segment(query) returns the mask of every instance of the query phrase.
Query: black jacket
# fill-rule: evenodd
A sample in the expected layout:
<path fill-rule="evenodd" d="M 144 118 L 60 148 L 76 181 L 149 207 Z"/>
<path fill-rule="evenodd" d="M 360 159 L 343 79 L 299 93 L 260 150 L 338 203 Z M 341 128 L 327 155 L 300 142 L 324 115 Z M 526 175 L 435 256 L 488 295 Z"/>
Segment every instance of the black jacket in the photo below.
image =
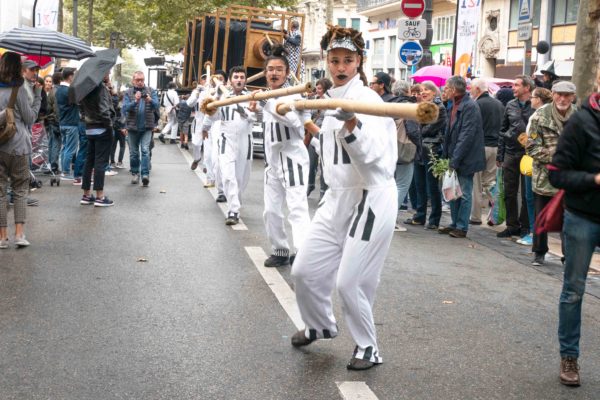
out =
<path fill-rule="evenodd" d="M 531 106 L 531 103 L 528 99 L 522 107 L 518 99 L 514 99 L 507 103 L 502 120 L 502 124 L 499 135 L 497 161 L 504 161 L 505 154 L 516 156 L 521 156 L 525 154 L 525 148 L 519 143 L 517 139 L 520 134 L 526 132 L 526 128 L 530 117 L 534 111 Z"/>
<path fill-rule="evenodd" d="M 433 123 L 424 125 L 420 125 L 420 133 L 422 141 L 422 147 L 420 159 L 424 162 L 428 162 L 430 160 L 430 156 L 429 152 L 431 151 L 438 157 L 442 151 L 442 146 L 444 139 L 444 134 L 448 123 L 446 109 L 440 98 L 436 97 L 432 102 L 437 105 L 439 109 L 438 119 Z"/>
<path fill-rule="evenodd" d="M 104 84 L 101 83 L 81 101 L 80 106 L 85 116 L 86 129 L 101 128 L 111 129 L 113 125 L 114 108 L 113 110 L 111 95 Z"/>
<path fill-rule="evenodd" d="M 549 174 L 550 182 L 556 188 L 565 189 L 565 206 L 570 211 L 594 222 L 600 223 L 600 185 L 595 184 L 595 175 L 600 174 L 600 105 L 598 105 L 600 94 L 596 94 L 584 101 L 580 110 L 576 112 L 569 118 L 559 139 L 556 151 L 553 157 L 551 169 Z M 590 105 L 595 102 L 595 106 Z"/>
<path fill-rule="evenodd" d="M 470 175 L 483 170 L 485 167 L 485 152 L 483 140 L 483 132 L 481 116 L 479 108 L 475 102 L 466 94 L 462 99 L 458 105 L 455 119 L 449 124 L 445 139 L 443 152 L 444 158 L 450 159 L 450 167 L 455 170 L 461 175 Z"/>
<path fill-rule="evenodd" d="M 497 147 L 498 145 L 499 134 L 504 114 L 504 105 L 498 100 L 492 97 L 488 93 L 484 93 L 478 97 L 476 101 L 480 109 L 483 123 L 484 143 L 486 147 Z"/>

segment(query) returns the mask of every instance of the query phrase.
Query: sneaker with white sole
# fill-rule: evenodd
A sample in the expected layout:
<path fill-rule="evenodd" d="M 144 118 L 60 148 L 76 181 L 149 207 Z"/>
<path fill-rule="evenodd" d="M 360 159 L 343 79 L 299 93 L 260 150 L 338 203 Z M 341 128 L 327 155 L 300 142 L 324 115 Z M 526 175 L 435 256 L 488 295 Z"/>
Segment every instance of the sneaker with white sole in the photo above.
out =
<path fill-rule="evenodd" d="M 72 185 L 77 186 L 81 186 L 82 184 L 82 178 L 74 178 L 73 183 L 72 181 Z"/>
<path fill-rule="evenodd" d="M 61 180 L 64 181 L 73 181 L 75 178 L 71 175 L 69 175 L 62 173 L 60 177 Z"/>
<path fill-rule="evenodd" d="M 5 249 L 9 248 L 9 240 L 7 239 L 3 240 L 0 240 L 0 249 Z"/>
<path fill-rule="evenodd" d="M 84 194 L 81 199 L 80 202 L 81 205 L 90 205 L 94 204 L 96 199 L 94 195 L 92 194 L 88 195 L 90 196 Z"/>
<path fill-rule="evenodd" d="M 15 237 L 15 245 L 19 248 L 26 247 L 30 245 L 30 242 L 28 242 L 24 234 L 23 236 L 19 237 Z"/>
<path fill-rule="evenodd" d="M 406 232 L 407 230 L 407 228 L 400 226 L 397 222 L 394 229 L 394 232 Z"/>
<path fill-rule="evenodd" d="M 118 175 L 118 172 L 113 170 L 108 170 L 110 171 L 105 171 L 105 176 L 113 176 Z"/>
<path fill-rule="evenodd" d="M 118 162 L 115 164 L 115 168 L 119 169 L 123 169 L 124 167 L 122 162 Z"/>
<path fill-rule="evenodd" d="M 114 202 L 111 200 L 106 196 L 102 197 L 104 198 L 96 198 L 94 205 L 96 207 L 109 207 L 114 205 Z"/>
<path fill-rule="evenodd" d="M 516 241 L 516 243 L 527 246 L 532 246 L 533 242 L 532 234 L 527 234 Z"/>

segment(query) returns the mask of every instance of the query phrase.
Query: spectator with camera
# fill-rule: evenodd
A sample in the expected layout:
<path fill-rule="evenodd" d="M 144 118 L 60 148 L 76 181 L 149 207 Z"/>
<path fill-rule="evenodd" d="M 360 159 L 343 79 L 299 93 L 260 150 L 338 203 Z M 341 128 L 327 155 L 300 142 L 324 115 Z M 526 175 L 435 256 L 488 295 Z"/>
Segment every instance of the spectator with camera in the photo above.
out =
<path fill-rule="evenodd" d="M 156 92 L 144 84 L 145 77 L 143 72 L 138 71 L 133 74 L 132 81 L 133 86 L 126 91 L 124 96 L 122 112 L 125 117 L 128 134 L 130 157 L 130 170 L 133 177 L 130 183 L 138 185 L 140 181 L 140 173 L 143 186 L 146 187 L 149 185 L 150 161 L 150 144 L 152 140 L 152 132 L 156 125 L 154 114 L 159 107 L 159 102 Z"/>

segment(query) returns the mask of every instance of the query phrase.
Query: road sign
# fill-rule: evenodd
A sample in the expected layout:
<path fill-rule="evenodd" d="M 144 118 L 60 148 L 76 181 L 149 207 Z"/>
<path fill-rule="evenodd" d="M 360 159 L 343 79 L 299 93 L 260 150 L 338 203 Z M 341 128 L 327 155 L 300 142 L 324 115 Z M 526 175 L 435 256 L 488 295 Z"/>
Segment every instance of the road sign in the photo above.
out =
<path fill-rule="evenodd" d="M 531 22 L 528 22 L 524 23 L 519 23 L 518 26 L 518 39 L 519 41 L 523 41 L 530 40 L 532 37 L 532 24 Z"/>
<path fill-rule="evenodd" d="M 404 14 L 405 15 L 410 18 L 417 18 L 421 16 L 424 11 L 425 7 L 425 0 L 402 0 L 401 4 L 401 8 Z"/>
<path fill-rule="evenodd" d="M 413 41 L 407 41 L 402 44 L 399 51 L 399 58 L 402 63 L 406 65 L 410 66 L 418 64 L 421 60 L 423 56 L 423 49 L 419 42 Z"/>
<path fill-rule="evenodd" d="M 532 5 L 532 0 L 519 0 L 519 22 L 527 22 L 531 21 Z"/>
<path fill-rule="evenodd" d="M 398 36 L 401 40 L 414 39 L 425 39 L 426 35 L 427 27 L 427 21 L 424 19 L 415 19 L 401 18 L 398 22 Z"/>

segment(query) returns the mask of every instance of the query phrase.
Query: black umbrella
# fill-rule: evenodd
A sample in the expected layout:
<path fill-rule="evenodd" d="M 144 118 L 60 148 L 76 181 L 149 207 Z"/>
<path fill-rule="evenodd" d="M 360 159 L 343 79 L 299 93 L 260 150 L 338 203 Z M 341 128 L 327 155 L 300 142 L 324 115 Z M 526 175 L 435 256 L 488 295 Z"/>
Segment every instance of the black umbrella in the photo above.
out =
<path fill-rule="evenodd" d="M 12 29 L 6 32 L 0 33 L 0 47 L 17 52 L 34 55 L 43 55 L 53 57 L 79 60 L 94 56 L 94 52 L 83 40 L 63 33 L 42 28 L 23 27 Z"/>
<path fill-rule="evenodd" d="M 119 49 L 108 49 L 95 52 L 96 56 L 85 61 L 76 73 L 74 81 L 71 83 L 69 91 L 69 98 L 72 103 L 79 103 L 82 99 L 96 88 L 102 81 L 104 77 L 111 69 L 116 64 L 119 53 Z"/>

